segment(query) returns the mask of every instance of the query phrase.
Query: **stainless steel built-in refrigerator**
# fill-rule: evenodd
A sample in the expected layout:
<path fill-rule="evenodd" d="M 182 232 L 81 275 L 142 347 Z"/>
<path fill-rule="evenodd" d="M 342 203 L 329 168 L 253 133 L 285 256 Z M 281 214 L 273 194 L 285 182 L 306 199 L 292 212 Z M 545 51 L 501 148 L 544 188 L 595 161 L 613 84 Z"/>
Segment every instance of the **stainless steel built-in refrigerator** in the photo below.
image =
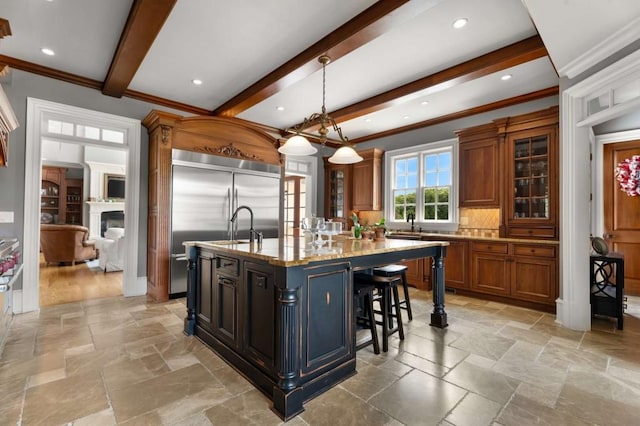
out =
<path fill-rule="evenodd" d="M 254 216 L 254 230 L 263 233 L 265 238 L 278 237 L 281 207 L 280 202 L 280 167 L 251 161 L 240 160 L 173 149 L 172 155 L 171 242 L 171 276 L 169 290 L 170 297 L 179 297 L 185 294 L 187 286 L 186 280 L 187 274 L 183 241 L 200 241 L 225 240 L 231 237 L 232 224 L 230 219 L 237 206 L 246 205 L 252 209 Z M 250 219 L 249 212 L 243 209 L 239 213 L 234 227 L 238 229 L 234 237 L 241 239 L 249 239 Z"/>

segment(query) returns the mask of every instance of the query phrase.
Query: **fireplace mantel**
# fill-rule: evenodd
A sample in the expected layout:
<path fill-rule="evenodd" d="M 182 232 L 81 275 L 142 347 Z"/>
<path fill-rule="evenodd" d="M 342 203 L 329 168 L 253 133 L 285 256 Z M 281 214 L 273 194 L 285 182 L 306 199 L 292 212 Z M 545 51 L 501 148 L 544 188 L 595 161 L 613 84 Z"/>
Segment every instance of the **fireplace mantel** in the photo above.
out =
<path fill-rule="evenodd" d="M 101 213 L 107 211 L 124 211 L 125 203 L 120 201 L 89 201 L 85 202 L 89 205 L 89 223 L 90 239 L 97 239 L 101 238 L 101 231 L 100 227 L 101 221 Z"/>

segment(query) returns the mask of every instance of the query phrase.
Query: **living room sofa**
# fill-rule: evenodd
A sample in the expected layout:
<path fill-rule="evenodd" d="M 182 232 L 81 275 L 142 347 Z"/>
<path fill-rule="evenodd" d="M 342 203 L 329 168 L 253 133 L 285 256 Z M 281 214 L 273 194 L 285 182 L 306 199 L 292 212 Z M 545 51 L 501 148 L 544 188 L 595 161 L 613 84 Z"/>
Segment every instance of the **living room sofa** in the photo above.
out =
<path fill-rule="evenodd" d="M 61 225 L 41 224 L 40 237 L 40 245 L 46 264 L 55 263 L 70 263 L 75 266 L 75 262 L 96 259 L 98 255 L 95 245 L 93 241 L 88 240 L 89 233 L 89 229 L 83 226 L 77 225 Z"/>

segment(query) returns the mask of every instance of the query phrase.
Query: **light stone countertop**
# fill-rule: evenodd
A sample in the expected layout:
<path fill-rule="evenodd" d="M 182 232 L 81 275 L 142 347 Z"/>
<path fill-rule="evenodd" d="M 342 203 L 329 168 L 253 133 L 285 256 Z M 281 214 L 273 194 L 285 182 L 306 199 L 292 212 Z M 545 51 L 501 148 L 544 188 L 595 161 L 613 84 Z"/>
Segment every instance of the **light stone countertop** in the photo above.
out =
<path fill-rule="evenodd" d="M 347 238 L 343 238 L 332 243 L 331 247 L 326 244 L 319 248 L 310 249 L 308 242 L 305 248 L 305 238 L 300 238 L 288 237 L 284 238 L 269 238 L 263 240 L 262 247 L 259 251 L 257 243 L 251 244 L 247 241 L 193 241 L 183 243 L 188 248 L 192 246 L 260 259 L 274 265 L 290 267 L 306 264 L 312 262 L 394 252 L 429 247 L 446 246 L 450 243 L 443 241 L 420 241 L 395 239 L 387 238 L 383 240 L 376 241 Z"/>
<path fill-rule="evenodd" d="M 559 245 L 559 240 L 550 240 L 523 238 L 503 238 L 496 236 L 488 236 L 471 233 L 451 233 L 421 232 L 399 231 L 393 231 L 388 236 L 391 240 L 395 236 L 410 236 L 436 238 L 464 240 L 468 240 L 491 241 L 496 242 L 538 244 Z"/>

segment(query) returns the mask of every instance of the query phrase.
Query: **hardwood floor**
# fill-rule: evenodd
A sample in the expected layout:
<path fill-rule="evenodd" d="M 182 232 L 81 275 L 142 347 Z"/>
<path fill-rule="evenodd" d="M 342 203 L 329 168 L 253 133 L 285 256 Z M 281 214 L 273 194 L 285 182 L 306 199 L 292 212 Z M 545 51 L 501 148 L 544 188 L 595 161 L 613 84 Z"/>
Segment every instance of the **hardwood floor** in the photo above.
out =
<path fill-rule="evenodd" d="M 73 266 L 67 264 L 60 266 L 56 264 L 46 265 L 41 254 L 40 259 L 39 290 L 39 301 L 41 307 L 98 298 L 122 295 L 122 272 L 111 272 L 105 273 L 97 266 L 97 260 L 90 262 L 80 262 Z"/>

